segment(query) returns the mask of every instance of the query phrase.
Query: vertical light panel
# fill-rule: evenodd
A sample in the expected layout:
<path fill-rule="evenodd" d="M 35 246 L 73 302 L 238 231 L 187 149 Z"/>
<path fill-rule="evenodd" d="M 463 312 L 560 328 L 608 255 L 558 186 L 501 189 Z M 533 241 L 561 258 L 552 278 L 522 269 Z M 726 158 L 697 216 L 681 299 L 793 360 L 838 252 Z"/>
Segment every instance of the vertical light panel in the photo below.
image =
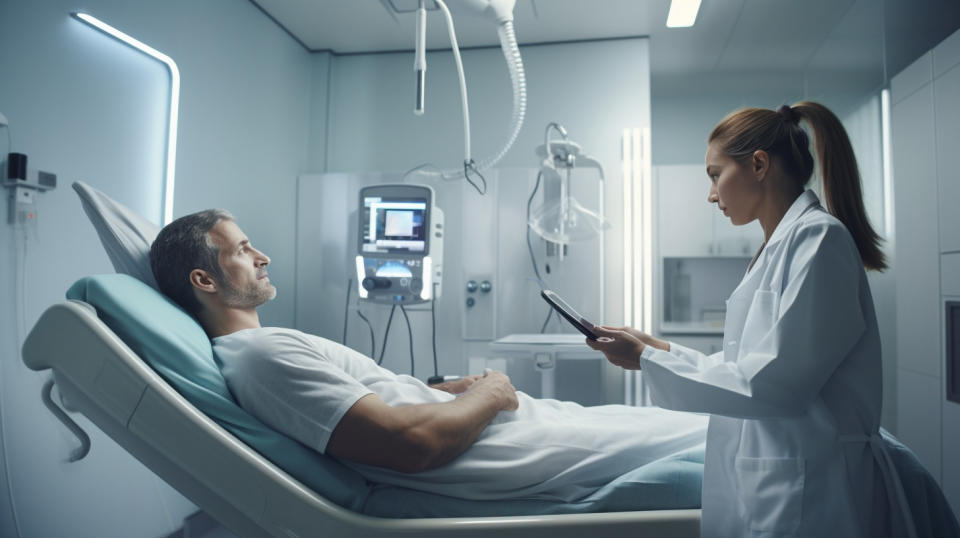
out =
<path fill-rule="evenodd" d="M 881 91 L 881 129 L 883 189 L 884 217 L 884 224 L 885 238 L 888 244 L 895 240 L 894 235 L 894 211 L 892 154 L 890 124 L 890 92 L 888 88 Z"/>
<path fill-rule="evenodd" d="M 624 129 L 621 137 L 622 191 L 623 239 L 622 249 L 623 255 L 623 322 L 625 326 L 632 326 L 633 269 L 632 264 L 633 259 L 632 250 L 633 245 L 632 234 L 633 227 L 632 220 L 633 213 L 632 202 L 632 173 L 633 167 L 632 160 L 631 129 Z M 628 405 L 635 405 L 635 388 L 638 382 L 638 377 L 634 372 L 626 371 L 624 377 L 624 403 Z"/>
<path fill-rule="evenodd" d="M 623 190 L 622 194 L 623 206 L 622 210 L 623 216 L 623 295 L 624 299 L 623 322 L 625 326 L 633 326 L 633 310 L 632 306 L 633 288 L 633 222 L 632 191 L 633 175 L 631 129 L 624 129 L 622 136 L 622 164 Z"/>
<path fill-rule="evenodd" d="M 641 209 L 642 227 L 641 244 L 638 250 L 642 253 L 641 270 L 641 290 L 639 298 L 642 313 L 640 329 L 652 335 L 653 303 L 653 205 L 651 142 L 650 130 L 648 126 L 642 130 L 636 130 L 637 134 L 641 139 L 639 144 L 641 149 L 639 168 L 640 173 L 639 178 L 642 204 Z"/>
<path fill-rule="evenodd" d="M 632 166 L 631 173 L 632 192 L 633 196 L 631 201 L 633 230 L 632 235 L 633 243 L 631 247 L 632 259 L 632 273 L 631 277 L 633 282 L 631 299 L 632 307 L 632 326 L 642 330 L 644 322 L 642 309 L 643 277 L 643 224 L 644 220 L 643 207 L 643 191 L 641 182 L 642 166 L 642 156 L 641 151 L 642 147 L 641 132 L 640 128 L 632 128 L 631 133 L 631 162 Z"/>
<path fill-rule="evenodd" d="M 178 67 L 170 57 L 121 31 L 88 14 L 80 12 L 71 13 L 78 20 L 114 38 L 164 64 L 168 69 L 171 79 L 166 157 L 161 214 L 163 219 L 161 224 L 165 225 L 172 221 L 174 194 L 176 150 L 179 106 L 179 99 L 180 77 Z"/>
<path fill-rule="evenodd" d="M 624 238 L 624 274 L 623 278 L 624 294 L 624 325 L 635 327 L 649 334 L 653 332 L 653 196 L 650 128 L 632 128 L 623 130 L 622 143 Z M 641 375 L 632 372 L 627 374 L 625 387 L 626 395 L 625 400 L 628 404 L 647 401 Z"/>

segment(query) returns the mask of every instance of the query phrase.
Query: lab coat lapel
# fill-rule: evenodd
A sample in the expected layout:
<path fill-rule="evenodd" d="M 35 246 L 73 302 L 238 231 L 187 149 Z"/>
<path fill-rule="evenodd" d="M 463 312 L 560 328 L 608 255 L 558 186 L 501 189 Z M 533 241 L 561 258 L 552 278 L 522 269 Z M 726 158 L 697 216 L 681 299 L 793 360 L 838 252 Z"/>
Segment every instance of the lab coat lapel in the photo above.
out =
<path fill-rule="evenodd" d="M 819 205 L 819 200 L 814 192 L 806 189 L 794 202 L 785 214 L 753 264 L 727 301 L 724 331 L 724 360 L 728 362 L 735 361 L 739 358 L 744 330 L 757 292 L 761 290 L 775 292 L 779 295 L 783 277 L 782 270 L 768 271 L 766 265 L 773 262 L 767 254 L 774 250 L 773 245 L 781 240 L 797 219 L 812 207 Z M 768 307 L 775 309 L 776 305 L 772 304 Z M 770 313 L 776 315 L 775 311 Z"/>
<path fill-rule="evenodd" d="M 796 221 L 812 207 L 815 206 L 819 207 L 819 200 L 816 194 L 810 190 L 805 190 L 793 203 L 784 215 L 772 234 L 770 238 L 766 243 L 767 247 L 781 240 Z"/>

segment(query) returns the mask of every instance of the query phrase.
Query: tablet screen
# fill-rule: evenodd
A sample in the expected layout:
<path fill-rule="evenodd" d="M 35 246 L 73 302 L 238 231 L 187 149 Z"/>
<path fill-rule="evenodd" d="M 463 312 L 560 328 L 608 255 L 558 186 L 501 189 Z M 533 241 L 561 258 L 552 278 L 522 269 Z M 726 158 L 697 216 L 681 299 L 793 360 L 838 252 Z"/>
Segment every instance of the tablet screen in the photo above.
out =
<path fill-rule="evenodd" d="M 541 295 L 548 303 L 570 323 L 588 338 L 595 341 L 598 337 L 592 330 L 593 324 L 584 318 L 575 310 L 555 293 L 549 290 L 542 290 Z"/>

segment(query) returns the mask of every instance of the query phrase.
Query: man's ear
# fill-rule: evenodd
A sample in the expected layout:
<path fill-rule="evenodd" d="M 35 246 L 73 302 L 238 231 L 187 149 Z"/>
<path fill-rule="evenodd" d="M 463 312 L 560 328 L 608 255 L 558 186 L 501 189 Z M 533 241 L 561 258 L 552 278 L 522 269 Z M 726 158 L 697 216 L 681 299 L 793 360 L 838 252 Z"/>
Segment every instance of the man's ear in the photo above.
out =
<path fill-rule="evenodd" d="M 757 181 L 763 181 L 770 167 L 770 157 L 769 153 L 763 150 L 756 150 L 753 154 L 751 160 L 751 169 L 754 174 Z"/>
<path fill-rule="evenodd" d="M 195 269 L 190 272 L 189 278 L 192 285 L 197 290 L 208 293 L 217 293 L 217 288 L 216 283 L 209 273 L 201 269 Z"/>

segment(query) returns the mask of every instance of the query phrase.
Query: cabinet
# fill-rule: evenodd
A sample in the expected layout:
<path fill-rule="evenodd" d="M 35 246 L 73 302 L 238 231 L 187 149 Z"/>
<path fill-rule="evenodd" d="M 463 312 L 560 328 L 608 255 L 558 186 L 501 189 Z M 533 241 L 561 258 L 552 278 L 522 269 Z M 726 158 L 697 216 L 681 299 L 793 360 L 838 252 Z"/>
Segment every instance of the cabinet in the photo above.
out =
<path fill-rule="evenodd" d="M 707 202 L 710 185 L 702 164 L 664 165 L 655 167 L 655 262 L 654 288 L 655 331 L 665 338 L 677 341 L 681 338 L 695 337 L 706 350 L 719 344 L 722 335 L 726 299 L 740 281 L 752 256 L 759 248 L 763 240 L 762 229 L 757 221 L 744 226 L 735 226 L 711 203 Z"/>
<path fill-rule="evenodd" d="M 946 455 L 955 453 L 960 439 L 960 405 L 947 399 L 946 342 L 952 328 L 947 326 L 947 309 L 951 303 L 960 299 L 960 217 L 955 206 L 960 196 L 960 180 L 955 163 L 956 148 L 960 145 L 960 32 L 956 32 L 891 80 L 891 126 L 894 173 L 896 295 L 897 325 L 897 395 L 898 435 L 917 455 L 926 468 L 938 479 L 954 511 L 960 510 L 960 462 Z"/>
<path fill-rule="evenodd" d="M 717 209 L 716 205 L 707 202 L 710 185 L 702 163 L 693 165 L 663 165 L 655 167 L 656 191 L 656 231 L 659 248 L 659 257 L 740 256 L 752 256 L 763 241 L 762 229 L 757 221 L 743 226 L 735 226 Z"/>
<path fill-rule="evenodd" d="M 894 266 L 897 277 L 896 291 L 897 361 L 897 433 L 903 442 L 913 450 L 928 471 L 939 479 L 941 458 L 940 349 L 940 290 L 935 139 L 934 100 L 932 81 L 932 54 L 927 53 L 891 80 L 891 121 L 894 199 L 896 218 Z"/>
<path fill-rule="evenodd" d="M 960 175 L 956 162 L 956 150 L 960 145 L 960 105 L 957 98 L 960 94 L 960 66 L 955 66 L 934 81 L 936 129 L 937 176 L 939 184 L 939 206 L 940 248 L 941 252 L 960 252 L 960 211 L 957 206 L 960 201 Z M 942 55 L 936 54 L 937 59 Z M 939 52 L 939 46 L 935 53 Z"/>
<path fill-rule="evenodd" d="M 960 176 L 956 164 L 956 148 L 960 147 L 960 30 L 943 41 L 933 50 L 934 66 L 934 92 L 935 98 L 938 195 L 939 202 L 941 301 L 941 342 L 946 343 L 951 337 L 954 347 L 960 340 L 955 320 L 948 326 L 946 314 L 948 304 L 960 302 L 960 212 L 956 207 L 960 197 Z M 960 444 L 960 404 L 947 398 L 948 373 L 954 375 L 954 389 L 957 383 L 957 366 L 955 361 L 949 370 L 944 364 L 944 377 L 940 383 L 941 397 L 941 453 L 942 457 L 941 486 L 955 514 L 960 514 L 960 459 L 946 455 L 957 453 L 957 448 Z M 955 359 L 956 349 L 949 349 L 942 345 L 944 361 Z M 954 357 L 946 356 L 949 350 Z"/>

